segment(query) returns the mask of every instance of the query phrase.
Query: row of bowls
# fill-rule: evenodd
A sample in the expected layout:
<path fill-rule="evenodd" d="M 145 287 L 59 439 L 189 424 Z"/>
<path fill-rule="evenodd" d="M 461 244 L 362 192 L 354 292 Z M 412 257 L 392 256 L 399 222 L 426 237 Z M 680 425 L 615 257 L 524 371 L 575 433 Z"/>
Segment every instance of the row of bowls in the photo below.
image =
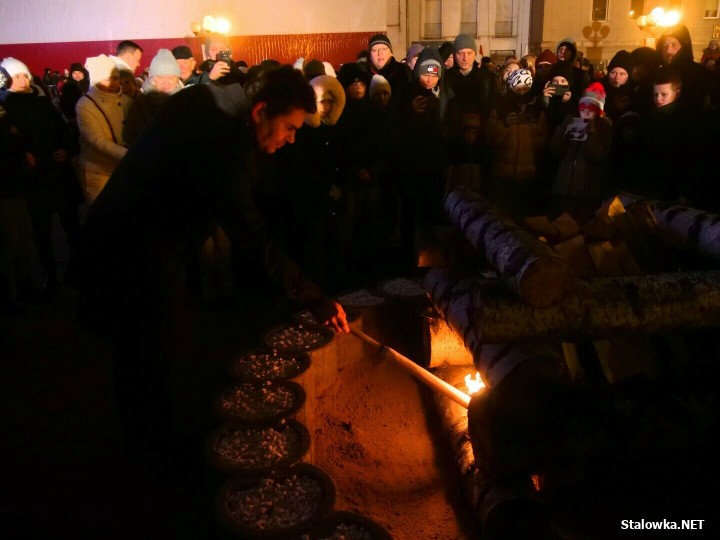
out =
<path fill-rule="evenodd" d="M 347 511 L 334 511 L 335 486 L 331 477 L 320 468 L 300 461 L 309 448 L 310 436 L 306 426 L 290 417 L 303 406 L 306 397 L 303 387 L 292 380 L 308 369 L 311 362 L 307 352 L 321 347 L 333 340 L 334 332 L 316 324 L 307 310 L 296 315 L 293 324 L 271 329 L 264 336 L 264 347 L 250 351 L 232 361 L 229 372 L 237 382 L 228 387 L 215 401 L 215 411 L 226 422 L 209 437 L 208 454 L 211 465 L 220 472 L 231 475 L 218 494 L 216 504 L 220 520 L 226 531 L 243 538 L 278 539 L 302 538 L 309 540 L 340 539 L 384 540 L 393 538 L 385 528 L 363 515 Z M 355 319 L 363 309 L 384 303 L 386 299 L 376 295 L 370 290 L 357 290 L 338 295 L 338 299 L 347 308 L 349 320 Z M 229 459 L 218 451 L 224 442 L 234 437 L 241 441 L 241 450 L 266 452 L 262 464 L 239 453 L 240 459 Z M 305 511 L 298 510 L 296 522 L 279 517 L 271 499 L 262 499 L 271 491 L 284 501 L 290 500 L 301 509 L 305 503 Z M 253 447 L 254 441 L 262 441 L 267 434 L 282 442 L 291 441 L 290 452 L 275 452 L 272 443 L 266 449 Z M 261 415 L 253 407 L 258 401 L 263 402 L 266 410 Z M 308 495 L 307 486 L 314 486 L 313 492 Z M 298 336 L 308 339 L 304 342 L 293 338 Z M 243 446 L 242 439 L 250 442 Z"/>

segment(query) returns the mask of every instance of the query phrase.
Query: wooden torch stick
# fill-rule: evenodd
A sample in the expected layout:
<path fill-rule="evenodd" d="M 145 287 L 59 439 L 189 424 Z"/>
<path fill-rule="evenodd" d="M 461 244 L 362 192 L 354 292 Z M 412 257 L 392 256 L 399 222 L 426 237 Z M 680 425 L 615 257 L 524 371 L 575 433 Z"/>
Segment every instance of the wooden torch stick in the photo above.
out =
<path fill-rule="evenodd" d="M 404 356 L 393 349 L 378 342 L 363 332 L 351 327 L 351 333 L 365 342 L 378 348 L 378 352 L 386 352 L 402 367 L 408 371 L 415 377 L 422 382 L 430 386 L 433 390 L 438 391 L 457 403 L 467 409 L 470 402 L 470 396 L 444 381 L 418 365 L 410 359 Z"/>

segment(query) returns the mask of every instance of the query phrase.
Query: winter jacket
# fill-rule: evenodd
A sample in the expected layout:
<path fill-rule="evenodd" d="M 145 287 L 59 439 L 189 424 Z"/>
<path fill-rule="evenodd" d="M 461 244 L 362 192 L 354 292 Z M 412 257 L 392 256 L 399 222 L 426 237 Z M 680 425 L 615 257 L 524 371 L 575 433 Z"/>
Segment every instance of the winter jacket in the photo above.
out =
<path fill-rule="evenodd" d="M 89 209 L 84 225 L 84 250 L 80 266 L 80 301 L 78 318 L 96 332 L 117 339 L 129 328 L 164 320 L 168 304 L 182 283 L 188 264 L 195 259 L 203 243 L 218 224 L 231 240 L 234 251 L 262 269 L 272 284 L 283 289 L 292 301 L 305 306 L 322 299 L 322 294 L 287 256 L 273 239 L 255 199 L 254 191 L 261 178 L 260 160 L 264 155 L 258 146 L 255 134 L 247 119 L 249 115 L 246 96 L 239 85 L 195 85 L 173 95 L 162 109 L 148 124 L 113 173 L 104 190 Z M 249 279 L 247 274 L 240 274 L 240 281 Z"/>
<path fill-rule="evenodd" d="M 607 190 L 608 178 L 608 158 L 612 141 L 612 129 L 611 122 L 605 117 L 596 118 L 589 126 L 587 133 L 587 140 L 583 141 L 569 140 L 566 136 L 566 128 L 575 117 L 568 117 L 562 124 L 557 127 L 552 139 L 551 150 L 560 160 L 559 165 L 552 188 L 553 194 L 564 197 L 589 201 L 598 207 Z"/>
<path fill-rule="evenodd" d="M 530 181 L 535 178 L 538 152 L 546 145 L 547 133 L 547 125 L 538 107 L 530 105 L 511 91 L 500 103 L 500 106 L 492 111 L 487 125 L 486 132 L 488 144 L 493 151 L 492 176 L 497 179 L 507 180 L 521 183 Z M 517 124 L 508 125 L 505 120 L 510 112 L 524 112 L 528 112 L 528 121 Z M 511 106 L 511 102 L 518 102 L 518 110 Z M 531 115 L 534 121 L 529 121 Z M 523 104 L 527 106 L 522 110 Z"/>
<path fill-rule="evenodd" d="M 93 202 L 104 187 L 114 170 L 127 152 L 123 137 L 124 124 L 132 100 L 123 94 L 109 94 L 101 91 L 92 85 L 86 94 L 79 99 L 76 108 L 77 122 L 80 135 L 79 175 L 87 202 Z"/>

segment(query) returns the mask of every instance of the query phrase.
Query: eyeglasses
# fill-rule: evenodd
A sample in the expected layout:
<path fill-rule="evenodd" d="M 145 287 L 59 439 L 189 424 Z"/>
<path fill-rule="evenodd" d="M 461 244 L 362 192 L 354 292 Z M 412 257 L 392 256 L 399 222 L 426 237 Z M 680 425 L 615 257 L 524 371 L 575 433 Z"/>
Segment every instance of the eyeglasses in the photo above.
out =
<path fill-rule="evenodd" d="M 386 52 L 390 50 L 389 47 L 385 46 L 381 47 L 374 47 L 369 51 L 374 54 L 382 53 Z"/>

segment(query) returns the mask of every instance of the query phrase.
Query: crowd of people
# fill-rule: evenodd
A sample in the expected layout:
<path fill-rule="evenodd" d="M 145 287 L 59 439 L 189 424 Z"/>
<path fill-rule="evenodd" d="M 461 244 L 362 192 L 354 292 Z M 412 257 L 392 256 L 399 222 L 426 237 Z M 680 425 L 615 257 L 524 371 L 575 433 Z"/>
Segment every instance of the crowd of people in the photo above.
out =
<path fill-rule="evenodd" d="M 196 490 L 204 475 L 198 430 L 183 420 L 188 408 L 176 381 L 181 371 L 187 384 L 196 384 L 189 363 L 193 300 L 210 301 L 269 285 L 282 292 L 292 308 L 308 309 L 318 322 L 349 333 L 346 312 L 334 298 L 340 291 L 376 282 L 378 269 L 398 276 L 416 273 L 418 244 L 429 229 L 449 224 L 442 205 L 446 193 L 461 188 L 476 191 L 513 217 L 569 214 L 579 222 L 587 220 L 609 194 L 622 190 L 663 201 L 684 203 L 713 212 L 719 211 L 713 157 L 718 138 L 718 73 L 714 68 L 716 45 L 704 53 L 705 66 L 695 62 L 688 30 L 682 25 L 667 29 L 656 47 L 617 52 L 604 74 L 579 61 L 575 41 L 564 38 L 556 48 L 520 58 L 509 57 L 496 67 L 491 58 L 478 58 L 476 39 L 464 33 L 437 48 L 415 44 L 397 56 L 386 34 L 373 35 L 357 57 L 337 66 L 317 58 L 298 58 L 293 66 L 269 59 L 251 66 L 234 59 L 228 38 L 215 33 L 205 41 L 205 61 L 198 65 L 188 46 L 157 50 L 144 77 L 135 77 L 145 51 L 136 43 L 123 40 L 113 56 L 101 54 L 71 65 L 57 99 L 20 59 L 6 57 L 0 64 L 0 303 L 3 316 L 22 313 L 27 303 L 49 301 L 62 278 L 77 290 L 77 327 L 98 339 L 97 353 L 111 356 L 114 399 L 131 457 L 148 463 L 162 480 Z M 71 265 L 61 277 L 53 248 L 53 225 L 56 215 L 68 241 Z M 246 296 L 244 309 L 250 320 L 261 309 Z"/>
<path fill-rule="evenodd" d="M 262 167 L 262 179 L 254 190 L 274 236 L 323 288 L 332 292 L 358 285 L 385 262 L 401 273 L 415 268 L 417 243 L 425 228 L 445 224 L 443 194 L 459 186 L 478 191 L 513 216 L 568 213 L 580 222 L 586 220 L 608 195 L 623 190 L 666 201 L 677 201 L 711 211 L 718 211 L 712 156 L 717 134 L 719 70 L 714 69 L 720 50 L 714 41 L 704 50 L 701 63 L 695 62 L 689 32 L 684 25 L 668 28 L 653 48 L 618 51 L 603 72 L 578 59 L 576 43 L 568 37 L 550 49 L 518 58 L 511 55 L 497 66 L 490 57 L 480 57 L 474 37 L 463 34 L 437 48 L 415 44 L 399 55 L 385 34 L 374 35 L 355 59 L 335 66 L 324 60 L 299 58 L 292 67 L 300 71 L 317 96 L 317 112 L 307 117 L 293 143 L 282 148 Z M 253 66 L 233 59 L 229 38 L 215 33 L 205 40 L 205 61 L 199 65 L 186 45 L 157 51 L 146 71 L 136 76 L 144 50 L 132 41 L 119 42 L 115 55 L 100 55 L 70 65 L 65 78 L 46 69 L 43 77 L 33 76 L 21 59 L 5 58 L 2 62 L 0 133 L 3 163 L 0 190 L 0 297 L 5 310 L 52 292 L 60 278 L 51 243 L 51 217 L 58 215 L 75 261 L 82 247 L 81 232 L 83 217 L 148 124 L 173 95 L 195 85 L 246 86 L 264 71 L 281 67 L 271 58 Z M 202 298 L 210 300 L 232 295 L 234 254 L 225 231 L 218 225 L 205 241 L 190 273 Z M 197 156 L 208 161 L 218 156 Z"/>

